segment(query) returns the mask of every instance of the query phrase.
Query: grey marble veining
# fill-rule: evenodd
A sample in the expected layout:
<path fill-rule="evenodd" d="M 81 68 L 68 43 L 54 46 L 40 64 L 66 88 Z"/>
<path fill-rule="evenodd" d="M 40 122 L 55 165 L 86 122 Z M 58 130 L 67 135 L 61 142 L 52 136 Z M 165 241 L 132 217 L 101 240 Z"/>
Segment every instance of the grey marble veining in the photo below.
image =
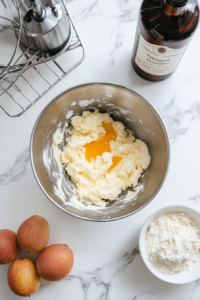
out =
<path fill-rule="evenodd" d="M 189 202 L 196 203 L 200 203 L 200 195 L 195 195 L 197 196 L 194 196 L 188 199 L 187 201 Z"/>
<path fill-rule="evenodd" d="M 87 4 L 83 6 L 83 2 L 78 0 L 70 1 L 70 0 L 65 2 L 68 3 L 70 2 L 73 6 L 77 5 L 79 7 L 74 15 L 73 14 L 74 19 L 78 24 L 82 22 L 94 22 L 99 25 L 93 30 L 96 30 L 95 39 L 99 39 L 102 32 L 105 33 L 105 39 L 102 47 L 107 49 L 110 55 L 110 60 L 109 64 L 112 66 L 115 65 L 115 52 L 124 46 L 129 39 L 131 45 L 133 44 L 134 36 L 133 32 L 134 30 L 133 24 L 137 21 L 141 0 L 111 0 L 105 4 L 104 0 L 89 0 Z M 125 31 L 128 25 L 129 27 L 130 33 Z M 91 39 L 93 38 L 91 35 Z"/>
<path fill-rule="evenodd" d="M 144 300 L 153 299 L 153 297 L 155 293 L 153 292 L 144 292 L 139 294 L 138 294 L 134 296 L 133 300 Z"/>
<path fill-rule="evenodd" d="M 27 170 L 27 166 L 29 162 L 29 148 L 26 148 L 17 158 L 13 166 L 10 170 L 5 173 L 0 175 L 0 185 L 6 185 L 10 183 L 11 182 L 19 180 L 26 172 Z"/>
<path fill-rule="evenodd" d="M 199 102 L 195 102 L 191 104 L 189 108 L 185 109 L 182 108 L 176 105 L 176 96 L 175 96 L 168 105 L 163 108 L 160 113 L 167 127 L 171 144 L 175 143 L 182 135 L 186 134 L 191 124 L 197 120 L 200 119 L 200 96 L 199 98 Z"/>
<path fill-rule="evenodd" d="M 69 282 L 78 280 L 81 288 L 84 294 L 83 300 L 92 300 L 94 296 L 91 295 L 91 290 L 95 290 L 95 299 L 108 300 L 109 298 L 109 292 L 112 285 L 112 281 L 120 272 L 124 272 L 128 266 L 133 262 L 134 258 L 139 252 L 139 248 L 135 248 L 130 252 L 126 252 L 123 256 L 119 257 L 117 261 L 114 261 L 101 267 L 96 269 L 92 272 L 83 272 L 73 276 L 69 275 L 61 281 L 65 282 L 65 281 Z M 45 286 L 50 284 L 48 281 L 43 284 Z M 139 299 L 138 297 L 133 299 Z"/>
<path fill-rule="evenodd" d="M 2 0 L 1 1 L 6 9 L 6 7 L 7 7 L 5 2 L 6 1 Z"/>
<path fill-rule="evenodd" d="M 199 299 L 200 287 L 200 279 L 198 280 L 194 283 L 194 287 L 192 292 L 190 300 L 191 298 L 191 300 L 195 299 Z"/>

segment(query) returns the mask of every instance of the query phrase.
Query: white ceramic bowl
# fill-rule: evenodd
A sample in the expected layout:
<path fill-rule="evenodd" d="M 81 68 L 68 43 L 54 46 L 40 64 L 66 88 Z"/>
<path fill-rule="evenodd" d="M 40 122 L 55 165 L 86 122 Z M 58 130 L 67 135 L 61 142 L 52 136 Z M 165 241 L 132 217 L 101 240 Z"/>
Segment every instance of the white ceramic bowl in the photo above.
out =
<path fill-rule="evenodd" d="M 151 222 L 158 217 L 163 214 L 174 212 L 184 212 L 190 215 L 196 222 L 199 227 L 200 227 L 200 213 L 196 210 L 188 206 L 179 205 L 175 205 L 173 206 L 168 206 L 160 209 L 151 214 L 147 219 L 144 224 L 141 230 L 139 238 L 139 246 L 141 255 L 143 260 L 147 267 L 155 276 L 164 281 L 169 283 L 178 284 L 184 284 L 192 282 L 197 280 L 200 279 L 200 251 L 198 254 L 198 261 L 192 264 L 191 269 L 187 271 L 178 272 L 174 274 L 165 274 L 160 272 L 148 259 L 146 254 L 145 243 L 146 233 Z"/>

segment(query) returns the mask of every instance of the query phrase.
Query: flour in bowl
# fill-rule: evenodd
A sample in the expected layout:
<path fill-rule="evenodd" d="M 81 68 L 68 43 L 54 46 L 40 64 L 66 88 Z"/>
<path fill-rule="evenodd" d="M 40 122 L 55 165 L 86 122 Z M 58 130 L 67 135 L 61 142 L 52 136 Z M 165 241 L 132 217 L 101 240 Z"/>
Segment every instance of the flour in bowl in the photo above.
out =
<path fill-rule="evenodd" d="M 197 257 L 200 246 L 200 229 L 197 225 L 195 221 L 187 214 L 182 212 L 178 213 L 173 213 L 163 214 L 150 223 L 146 236 L 146 240 L 145 243 L 147 256 L 150 262 L 156 267 L 163 273 L 173 274 L 180 271 L 189 270 L 193 262 L 197 261 Z"/>

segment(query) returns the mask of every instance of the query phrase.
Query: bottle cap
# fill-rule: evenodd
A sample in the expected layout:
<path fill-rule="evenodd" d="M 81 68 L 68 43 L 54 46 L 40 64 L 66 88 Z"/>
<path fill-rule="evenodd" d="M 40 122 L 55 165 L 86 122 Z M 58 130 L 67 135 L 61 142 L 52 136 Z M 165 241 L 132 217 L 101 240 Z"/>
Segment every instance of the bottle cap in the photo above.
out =
<path fill-rule="evenodd" d="M 167 0 L 167 3 L 172 6 L 175 7 L 179 7 L 183 6 L 187 4 L 188 0 Z"/>

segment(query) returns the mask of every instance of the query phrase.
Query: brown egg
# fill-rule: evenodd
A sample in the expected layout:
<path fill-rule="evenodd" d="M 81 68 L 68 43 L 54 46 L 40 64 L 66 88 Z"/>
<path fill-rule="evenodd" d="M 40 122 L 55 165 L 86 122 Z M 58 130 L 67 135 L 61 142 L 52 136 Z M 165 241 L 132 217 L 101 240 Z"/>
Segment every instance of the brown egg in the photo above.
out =
<path fill-rule="evenodd" d="M 62 244 L 53 244 L 44 249 L 39 255 L 36 261 L 36 266 L 38 274 L 44 279 L 50 281 L 57 281 L 62 279 L 68 275 L 72 268 L 74 259 L 72 250 L 66 245 Z"/>
<path fill-rule="evenodd" d="M 8 277 L 7 275 L 8 283 L 10 288 L 16 295 L 21 296 L 28 296 L 31 294 L 35 293 L 38 289 L 40 285 L 40 278 L 36 270 L 36 269 L 35 265 L 33 261 L 27 258 L 19 258 L 15 260 L 14 260 L 10 266 L 8 272 Z"/>
<path fill-rule="evenodd" d="M 17 240 L 20 247 L 23 250 L 31 253 L 35 253 L 39 252 L 45 248 L 47 244 L 49 239 L 50 231 L 49 225 L 46 219 L 42 217 L 37 215 L 34 215 L 24 221 L 19 228 L 17 234 Z"/>
<path fill-rule="evenodd" d="M 5 264 L 9 263 L 14 260 L 17 256 L 19 252 L 19 247 L 17 241 L 17 237 L 16 233 L 8 229 L 3 229 L 1 230 L 0 231 L 0 264 Z"/>

